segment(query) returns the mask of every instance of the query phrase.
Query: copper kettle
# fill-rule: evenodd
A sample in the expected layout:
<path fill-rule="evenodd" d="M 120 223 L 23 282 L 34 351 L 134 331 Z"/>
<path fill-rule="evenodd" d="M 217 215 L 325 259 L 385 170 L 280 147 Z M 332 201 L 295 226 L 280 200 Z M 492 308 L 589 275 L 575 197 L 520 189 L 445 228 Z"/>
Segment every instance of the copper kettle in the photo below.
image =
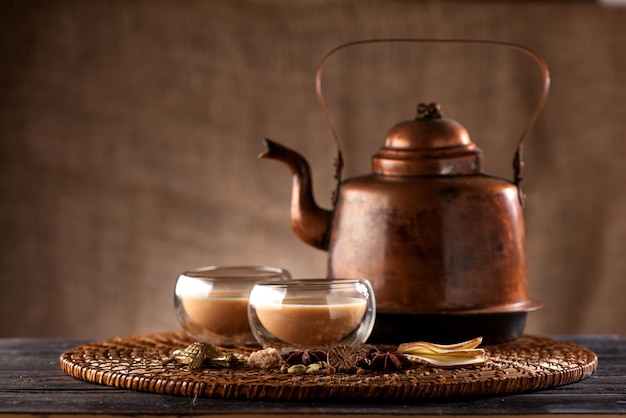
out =
<path fill-rule="evenodd" d="M 293 175 L 291 224 L 296 235 L 306 243 L 328 252 L 328 277 L 365 278 L 371 282 L 376 296 L 377 312 L 376 323 L 370 341 L 395 343 L 420 340 L 452 342 L 483 335 L 487 343 L 514 339 L 524 331 L 527 313 L 542 306 L 528 299 L 525 236 L 523 213 L 524 195 L 520 187 L 523 143 L 545 103 L 549 87 L 549 73 L 543 60 L 524 46 L 494 41 L 407 39 L 374 39 L 344 44 L 329 52 L 321 62 L 316 75 L 317 96 L 337 146 L 336 173 L 337 183 L 332 210 L 321 209 L 313 199 L 309 164 L 301 155 L 271 140 L 266 140 L 267 150 L 258 157 L 278 160 L 288 165 Z M 514 154 L 514 180 L 510 181 L 482 173 L 482 151 L 472 142 L 466 129 L 456 121 L 444 117 L 438 103 L 419 104 L 415 119 L 399 122 L 388 131 L 383 146 L 372 158 L 372 174 L 341 180 L 342 157 L 339 139 L 326 109 L 321 91 L 321 74 L 328 58 L 342 49 L 379 42 L 444 42 L 486 44 L 514 48 L 531 56 L 540 66 L 544 80 L 542 93 Z"/>

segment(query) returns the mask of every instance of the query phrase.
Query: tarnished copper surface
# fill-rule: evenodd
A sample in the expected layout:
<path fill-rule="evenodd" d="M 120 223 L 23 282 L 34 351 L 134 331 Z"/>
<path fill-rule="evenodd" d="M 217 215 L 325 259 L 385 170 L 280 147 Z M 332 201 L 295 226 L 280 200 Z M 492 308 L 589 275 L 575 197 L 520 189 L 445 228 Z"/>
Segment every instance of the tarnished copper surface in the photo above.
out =
<path fill-rule="evenodd" d="M 516 187 L 488 176 L 425 178 L 391 178 L 373 175 L 347 180 L 343 183 L 331 232 L 329 247 L 329 276 L 334 277 L 364 277 L 371 281 L 377 300 L 377 311 L 389 313 L 426 313 L 463 310 L 474 310 L 526 302 L 526 256 L 523 219 L 517 200 Z"/>

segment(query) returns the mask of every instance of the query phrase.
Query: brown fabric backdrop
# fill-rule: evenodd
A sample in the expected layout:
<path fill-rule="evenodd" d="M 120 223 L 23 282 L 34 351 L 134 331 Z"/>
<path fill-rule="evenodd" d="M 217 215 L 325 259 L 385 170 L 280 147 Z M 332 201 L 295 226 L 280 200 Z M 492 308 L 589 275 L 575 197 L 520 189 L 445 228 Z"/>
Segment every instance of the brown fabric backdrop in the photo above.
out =
<path fill-rule="evenodd" d="M 285 166 L 256 159 L 266 135 L 306 154 L 313 168 L 317 199 L 326 207 L 332 184 L 333 145 L 314 95 L 313 76 L 322 55 L 340 43 L 372 37 L 421 37 L 494 39 L 521 43 L 535 50 L 549 63 L 553 82 L 549 102 L 525 148 L 530 295 L 546 303 L 544 310 L 529 315 L 529 333 L 625 333 L 626 281 L 626 8 L 606 8 L 590 2 L 477 2 L 342 0 L 338 1 L 57 1 L 3 1 L 0 9 L 0 336 L 102 337 L 176 329 L 172 300 L 173 283 L 180 270 L 212 264 L 267 264 L 285 267 L 301 278 L 325 274 L 325 254 L 301 243 L 291 232 L 288 220 L 290 178 Z M 440 101 L 446 115 L 463 123 L 486 155 L 486 171 L 510 178 L 511 153 L 537 96 L 540 79 L 532 62 L 516 53 L 484 48 L 385 46 L 351 51 L 330 61 L 324 80 L 325 95 L 343 141 L 347 176 L 370 171 L 369 162 L 391 124 L 412 117 L 417 101 Z"/>

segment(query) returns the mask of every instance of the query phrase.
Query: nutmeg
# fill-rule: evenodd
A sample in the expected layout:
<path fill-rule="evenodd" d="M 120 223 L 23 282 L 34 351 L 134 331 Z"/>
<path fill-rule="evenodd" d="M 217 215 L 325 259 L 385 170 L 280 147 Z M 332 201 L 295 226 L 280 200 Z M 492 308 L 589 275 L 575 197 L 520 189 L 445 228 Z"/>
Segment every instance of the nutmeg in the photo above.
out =
<path fill-rule="evenodd" d="M 330 369 L 338 373 L 351 373 L 355 371 L 357 367 L 357 356 L 355 350 L 351 346 L 345 345 L 340 345 L 332 347 L 328 352 L 327 361 Z"/>

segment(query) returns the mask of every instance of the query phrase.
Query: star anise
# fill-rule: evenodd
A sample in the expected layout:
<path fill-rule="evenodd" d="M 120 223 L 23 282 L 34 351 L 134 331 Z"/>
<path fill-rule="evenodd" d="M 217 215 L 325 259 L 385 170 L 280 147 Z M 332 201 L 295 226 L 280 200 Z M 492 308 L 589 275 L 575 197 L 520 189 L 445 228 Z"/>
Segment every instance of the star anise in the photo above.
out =
<path fill-rule="evenodd" d="M 371 361 L 370 368 L 373 370 L 379 371 L 390 372 L 402 370 L 410 368 L 413 364 L 411 360 L 404 355 L 400 353 L 391 353 L 387 352 L 385 353 L 380 353 L 374 356 Z"/>
<path fill-rule="evenodd" d="M 302 364 L 306 366 L 310 364 L 316 363 L 322 361 L 326 361 L 327 357 L 327 353 L 325 351 L 317 349 L 306 349 L 302 350 L 296 350 L 290 353 L 285 356 L 285 361 L 290 365 Z"/>
<path fill-rule="evenodd" d="M 371 360 L 380 352 L 376 346 L 371 344 L 365 344 L 361 346 L 356 350 L 357 360 L 357 366 L 364 368 L 369 368 L 371 364 Z"/>

